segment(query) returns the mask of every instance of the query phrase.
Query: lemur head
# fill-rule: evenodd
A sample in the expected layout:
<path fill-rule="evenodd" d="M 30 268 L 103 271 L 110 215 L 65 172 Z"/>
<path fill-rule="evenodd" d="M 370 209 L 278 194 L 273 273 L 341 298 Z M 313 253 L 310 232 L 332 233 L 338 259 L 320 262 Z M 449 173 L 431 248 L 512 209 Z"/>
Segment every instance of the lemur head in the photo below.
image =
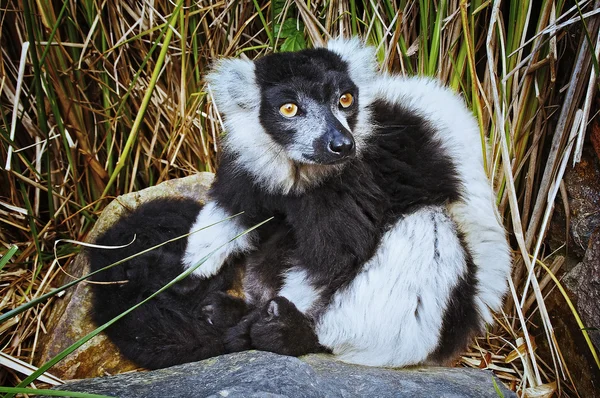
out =
<path fill-rule="evenodd" d="M 315 49 L 292 53 L 278 53 L 258 59 L 255 63 L 255 78 L 260 90 L 260 101 L 259 120 L 266 133 L 285 150 L 290 159 L 300 163 L 333 164 L 343 162 L 355 156 L 355 141 L 351 132 L 356 125 L 359 97 L 358 89 L 348 74 L 347 66 L 338 55 L 325 49 Z"/>
<path fill-rule="evenodd" d="M 375 67 L 372 49 L 362 46 L 358 39 L 330 41 L 327 48 L 310 49 L 292 53 L 278 53 L 266 56 L 254 61 L 231 59 L 220 61 L 207 78 L 219 111 L 224 115 L 226 131 L 224 149 L 236 157 L 237 163 L 270 189 L 286 191 L 316 182 L 322 176 L 359 154 L 367 132 L 361 126 L 367 102 L 369 82 L 375 77 Z"/>

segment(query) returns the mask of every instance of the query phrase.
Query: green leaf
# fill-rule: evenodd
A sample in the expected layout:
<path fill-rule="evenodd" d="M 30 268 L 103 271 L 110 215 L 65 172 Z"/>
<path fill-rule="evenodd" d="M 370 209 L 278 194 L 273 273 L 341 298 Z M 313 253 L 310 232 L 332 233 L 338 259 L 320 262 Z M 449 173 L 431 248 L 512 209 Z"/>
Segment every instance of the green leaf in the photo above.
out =
<path fill-rule="evenodd" d="M 306 48 L 306 43 L 302 32 L 297 31 L 295 34 L 287 38 L 281 46 L 280 49 L 283 53 L 284 52 L 298 51 Z"/>
<path fill-rule="evenodd" d="M 295 35 L 299 32 L 304 32 L 304 27 L 303 23 L 295 19 L 291 18 L 284 21 L 283 25 L 277 24 L 275 26 L 275 35 L 281 38 L 287 38 L 291 37 Z"/>
<path fill-rule="evenodd" d="M 285 6 L 287 0 L 272 0 L 272 20 L 274 21 L 279 17 L 283 10 Z"/>

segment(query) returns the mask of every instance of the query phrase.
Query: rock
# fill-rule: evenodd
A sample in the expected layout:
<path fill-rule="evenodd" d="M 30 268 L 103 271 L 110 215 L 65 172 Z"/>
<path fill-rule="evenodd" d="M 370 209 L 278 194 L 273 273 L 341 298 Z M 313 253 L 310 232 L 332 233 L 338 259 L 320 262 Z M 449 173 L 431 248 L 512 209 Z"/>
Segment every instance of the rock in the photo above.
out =
<path fill-rule="evenodd" d="M 600 371 L 584 338 L 581 330 L 563 296 L 558 289 L 553 289 L 545 296 L 544 300 L 553 326 L 555 339 L 559 345 L 562 357 L 580 397 L 593 398 L 600 398 Z M 531 320 L 531 324 L 536 326 L 530 328 L 529 332 L 536 337 L 536 341 L 538 348 L 538 354 L 543 358 L 550 358 L 550 348 L 545 337 L 541 319 L 536 315 Z M 563 286 L 568 287 L 566 282 L 569 278 L 565 276 L 561 279 Z M 590 335 L 598 331 L 587 330 Z M 584 319 L 584 324 L 591 326 L 588 322 Z M 579 314 L 583 316 L 581 310 L 578 309 Z M 573 293 L 568 295 L 573 299 Z"/>
<path fill-rule="evenodd" d="M 47 334 L 42 337 L 36 358 L 38 364 L 43 364 L 73 343 L 97 327 L 91 320 L 88 314 L 91 304 L 91 293 L 87 283 L 81 283 L 67 290 L 63 296 L 55 299 L 53 310 L 46 325 Z M 118 219 L 126 209 L 133 209 L 145 202 L 162 197 L 186 197 L 203 202 L 213 179 L 213 173 L 201 173 L 190 177 L 167 181 L 151 188 L 117 197 L 105 209 L 87 238 L 87 242 L 92 242 Z M 53 367 L 50 372 L 61 379 L 86 378 L 119 373 L 135 369 L 137 366 L 123 358 L 104 334 L 100 334 Z M 89 266 L 85 255 L 78 255 L 65 272 L 78 278 L 89 273 Z M 71 278 L 65 277 L 57 282 L 59 286 L 69 282 Z"/>
<path fill-rule="evenodd" d="M 600 243 L 600 227 L 591 236 L 583 261 L 574 268 L 565 276 L 564 281 L 576 299 L 577 309 L 597 350 L 600 350 Z"/>
<path fill-rule="evenodd" d="M 397 370 L 367 367 L 342 363 L 326 355 L 309 355 L 302 358 L 287 357 L 265 352 L 247 351 L 149 372 L 140 372 L 71 382 L 57 388 L 63 390 L 108 395 L 122 398 L 185 397 L 330 397 L 478 397 L 517 397 L 488 371 L 463 368 L 442 368 L 438 367 L 405 369 Z M 497 394 L 494 385 L 494 379 L 502 394 Z"/>
<path fill-rule="evenodd" d="M 557 199 L 548 238 L 551 251 L 561 248 L 567 241 L 567 247 L 559 252 L 567 258 L 558 275 L 567 288 L 598 352 L 600 348 L 600 334 L 597 329 L 600 325 L 600 242 L 600 162 L 592 146 L 585 143 L 581 161 L 574 168 L 568 169 L 563 180 L 566 188 L 568 200 L 568 218 L 561 198 Z M 562 355 L 580 396 L 591 397 L 600 397 L 600 372 L 573 314 L 558 290 L 554 290 L 546 296 L 545 301 L 554 329 L 556 339 L 559 343 Z M 540 348 L 548 352 L 548 347 L 544 347 L 543 339 L 540 339 Z"/>
<path fill-rule="evenodd" d="M 591 147 L 585 145 L 581 161 L 573 168 L 568 169 L 564 177 L 564 181 L 568 197 L 569 217 L 565 217 L 565 209 L 561 199 L 557 199 L 554 213 L 549 233 L 549 241 L 552 251 L 568 242 L 568 250 L 574 252 L 580 260 L 583 256 L 591 235 L 596 228 L 600 227 L 600 179 L 600 161 Z M 567 220 L 569 234 L 567 235 Z"/>

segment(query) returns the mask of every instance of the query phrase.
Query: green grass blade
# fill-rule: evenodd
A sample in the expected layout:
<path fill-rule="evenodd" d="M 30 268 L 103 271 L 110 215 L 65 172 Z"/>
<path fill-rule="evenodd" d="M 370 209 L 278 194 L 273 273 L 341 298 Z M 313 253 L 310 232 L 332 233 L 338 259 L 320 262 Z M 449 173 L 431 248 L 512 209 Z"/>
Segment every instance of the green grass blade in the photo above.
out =
<path fill-rule="evenodd" d="M 356 8 L 356 0 L 350 0 L 350 6 L 351 20 L 352 34 L 353 36 L 357 35 L 358 29 L 357 17 Z"/>
<path fill-rule="evenodd" d="M 492 376 L 492 380 L 494 389 L 499 398 L 504 398 L 504 394 L 503 393 L 500 389 L 498 385 L 494 376 Z"/>
<path fill-rule="evenodd" d="M 37 395 L 41 395 L 62 397 L 85 398 L 115 398 L 110 396 L 94 394 L 77 392 L 57 390 L 41 389 L 28 388 L 6 387 L 0 386 L 0 393 L 18 394 Z"/>
<path fill-rule="evenodd" d="M 575 3 L 577 8 L 579 17 L 580 16 L 583 27 L 583 31 L 590 50 L 589 52 L 596 75 L 596 76 L 600 75 L 600 68 L 597 57 L 596 57 L 594 49 L 595 49 L 595 43 L 590 36 L 590 33 L 582 11 L 578 2 Z"/>
<path fill-rule="evenodd" d="M 61 25 L 61 21 L 65 14 L 69 3 L 68 1 L 64 1 L 63 6 L 62 6 L 58 16 L 50 34 L 46 41 L 48 42 L 48 44 L 41 55 L 39 60 L 40 64 L 43 64 L 52 46 L 50 44 L 54 39 L 57 33 L 59 28 Z"/>
<path fill-rule="evenodd" d="M 179 10 L 182 6 L 184 0 L 178 0 L 166 28 L 167 29 L 158 58 L 151 77 L 147 90 L 145 94 L 128 138 L 113 172 L 101 196 L 105 198 L 120 172 L 126 164 L 129 159 L 129 155 L 136 140 L 138 131 L 142 123 L 161 71 L 166 57 L 173 34 L 174 25 L 178 18 Z"/>
<path fill-rule="evenodd" d="M 276 49 L 273 34 L 262 12 L 261 6 L 259 4 L 257 0 L 253 0 L 254 5 L 266 33 L 268 37 L 270 44 L 271 48 Z"/>
<path fill-rule="evenodd" d="M 445 14 L 447 0 L 442 0 L 438 7 L 436 11 L 437 15 L 433 28 L 433 34 L 431 40 L 431 46 L 427 74 L 433 77 L 436 73 L 438 60 L 440 59 L 440 54 L 438 54 L 440 45 L 442 28 L 443 17 Z"/>
<path fill-rule="evenodd" d="M 18 250 L 18 248 L 16 245 L 12 245 L 8 251 L 0 258 L 0 272 L 3 268 Z"/>
<path fill-rule="evenodd" d="M 34 32 L 34 16 L 30 8 L 29 0 L 22 1 L 28 39 L 32 44 L 30 54 L 34 71 L 34 86 L 35 92 L 37 115 L 39 119 L 38 125 L 44 135 L 45 139 L 49 140 L 49 132 L 46 114 L 46 110 L 44 109 L 45 97 L 42 87 L 42 73 L 37 53 L 37 48 L 35 44 L 37 41 Z M 46 151 L 44 158 L 45 168 L 47 171 L 47 190 L 48 204 L 50 217 L 53 217 L 54 212 L 53 207 L 53 190 L 51 172 L 50 151 Z"/>

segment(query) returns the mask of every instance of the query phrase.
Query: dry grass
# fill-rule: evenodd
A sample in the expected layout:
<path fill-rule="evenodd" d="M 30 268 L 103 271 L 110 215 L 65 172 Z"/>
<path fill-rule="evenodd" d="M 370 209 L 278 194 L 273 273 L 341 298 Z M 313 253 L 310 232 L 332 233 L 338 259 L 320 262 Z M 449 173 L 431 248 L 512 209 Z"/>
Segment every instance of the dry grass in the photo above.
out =
<path fill-rule="evenodd" d="M 0 241 L 4 253 L 14 244 L 19 249 L 0 273 L 0 311 L 4 312 L 47 292 L 53 279 L 78 251 L 70 245 L 59 245 L 56 262 L 52 249 L 56 238 L 83 239 L 104 206 L 115 196 L 189 174 L 215 170 L 216 137 L 222 129 L 204 90 L 203 76 L 211 61 L 222 56 L 257 56 L 277 50 L 316 45 L 332 36 L 358 34 L 377 47 L 382 69 L 401 73 L 435 75 L 462 94 L 479 119 L 482 136 L 490 136 L 491 149 L 485 165 L 496 186 L 498 205 L 515 244 L 514 277 L 504 313 L 498 315 L 498 324 L 484 337 L 477 339 L 460 361 L 460 365 L 491 368 L 510 388 L 530 394 L 548 389 L 564 396 L 578 394 L 554 333 L 544 298 L 557 285 L 542 264 L 551 260 L 543 241 L 567 160 L 578 149 L 590 117 L 590 105 L 596 85 L 591 70 L 598 63 L 590 44 L 597 49 L 600 1 L 550 1 L 400 1 L 398 7 L 394 1 L 238 1 L 130 1 L 105 0 L 46 2 L 8 0 L 1 2 L 0 123 L 0 163 L 7 168 L 0 175 Z M 0 347 L 5 354 L 31 362 L 51 304 L 51 300 L 0 325 Z M 7 368 L 0 370 L 0 384 L 13 384 L 23 377 Z M 546 340 L 547 351 L 537 350 L 533 336 Z M 556 275 L 563 263 L 558 259 L 547 266 Z M 273 29 L 287 20 L 288 29 Z"/>

